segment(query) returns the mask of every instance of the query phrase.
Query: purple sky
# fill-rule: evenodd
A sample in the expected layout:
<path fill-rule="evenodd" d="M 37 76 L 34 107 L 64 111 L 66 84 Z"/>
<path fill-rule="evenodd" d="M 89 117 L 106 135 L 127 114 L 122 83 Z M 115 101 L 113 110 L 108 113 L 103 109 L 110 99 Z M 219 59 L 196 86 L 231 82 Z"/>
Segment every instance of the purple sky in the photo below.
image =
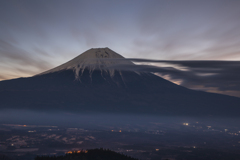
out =
<path fill-rule="evenodd" d="M 235 0 L 136 0 L 106 1 L 98 0 L 94 1 L 88 0 L 84 1 L 78 0 L 57 0 L 43 1 L 23 0 L 19 1 L 5 0 L 0 0 L 0 7 L 0 80 L 31 76 L 52 68 L 65 62 L 75 57 L 90 48 L 107 47 L 122 55 L 127 58 L 137 58 L 167 60 L 240 60 L 240 0 Z"/>

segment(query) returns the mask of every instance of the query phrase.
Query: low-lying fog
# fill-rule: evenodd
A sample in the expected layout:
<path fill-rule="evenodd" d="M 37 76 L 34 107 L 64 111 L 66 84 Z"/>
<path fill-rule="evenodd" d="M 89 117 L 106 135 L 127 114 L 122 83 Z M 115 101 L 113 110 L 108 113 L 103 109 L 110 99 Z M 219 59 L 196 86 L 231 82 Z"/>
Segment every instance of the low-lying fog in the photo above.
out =
<path fill-rule="evenodd" d="M 53 125 L 65 127 L 82 127 L 93 128 L 105 125 L 108 126 L 122 126 L 130 124 L 132 125 L 137 124 L 141 124 L 162 123 L 166 124 L 177 123 L 194 123 L 199 122 L 204 123 L 211 126 L 222 126 L 224 125 L 233 127 L 236 126 L 240 126 L 240 118 L 232 118 L 210 117 L 166 117 L 162 116 L 140 115 L 106 114 L 99 114 L 90 113 L 86 114 L 57 112 L 42 112 L 23 110 L 0 110 L 0 120 L 1 124 L 15 124 L 38 125 Z"/>

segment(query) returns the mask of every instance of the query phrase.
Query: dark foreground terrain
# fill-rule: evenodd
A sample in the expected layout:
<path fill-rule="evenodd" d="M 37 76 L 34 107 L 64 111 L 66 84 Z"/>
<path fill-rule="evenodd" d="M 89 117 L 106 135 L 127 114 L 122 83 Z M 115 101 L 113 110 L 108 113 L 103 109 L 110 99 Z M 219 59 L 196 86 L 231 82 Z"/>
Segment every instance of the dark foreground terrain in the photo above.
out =
<path fill-rule="evenodd" d="M 115 152 L 110 150 L 100 149 L 90 149 L 92 150 L 82 151 L 76 151 L 70 152 L 63 156 L 38 156 L 34 159 L 37 160 L 138 160 L 136 159 L 131 157 L 118 153 Z"/>

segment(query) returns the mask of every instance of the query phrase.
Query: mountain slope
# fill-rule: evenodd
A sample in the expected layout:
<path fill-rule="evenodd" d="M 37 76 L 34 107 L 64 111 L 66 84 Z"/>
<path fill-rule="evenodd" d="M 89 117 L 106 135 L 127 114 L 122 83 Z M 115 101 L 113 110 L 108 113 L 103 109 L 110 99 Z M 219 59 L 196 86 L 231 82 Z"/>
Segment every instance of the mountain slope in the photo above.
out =
<path fill-rule="evenodd" d="M 150 73 L 140 73 L 129 71 L 124 71 L 111 69 L 107 69 L 109 66 L 123 63 L 122 61 L 105 61 L 105 59 L 120 58 L 124 58 L 106 47 L 102 49 L 90 49 L 74 59 L 60 66 L 32 77 L 1 81 L 0 84 L 0 108 L 4 109 L 9 108 L 39 110 L 60 110 L 74 112 L 121 113 L 171 115 L 210 116 L 208 115 L 223 116 L 239 116 L 240 106 L 240 98 L 223 95 L 191 90 L 172 83 L 162 78 Z M 123 61 L 129 65 L 134 65 L 132 62 Z"/>

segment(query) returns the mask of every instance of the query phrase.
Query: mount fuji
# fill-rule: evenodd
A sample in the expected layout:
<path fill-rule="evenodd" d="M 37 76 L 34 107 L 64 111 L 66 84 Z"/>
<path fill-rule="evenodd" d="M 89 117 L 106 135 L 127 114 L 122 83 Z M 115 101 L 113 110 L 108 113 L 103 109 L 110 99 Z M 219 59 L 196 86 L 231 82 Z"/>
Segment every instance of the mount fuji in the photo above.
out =
<path fill-rule="evenodd" d="M 22 109 L 42 111 L 63 111 L 85 113 L 112 113 L 135 114 L 161 115 L 192 116 L 239 116 L 240 106 L 240 98 L 233 97 L 224 95 L 192 90 L 175 84 L 151 73 L 131 71 L 111 68 L 114 65 L 126 65 L 134 68 L 135 64 L 108 48 L 98 48 L 88 50 L 70 61 L 50 70 L 44 72 L 31 77 L 0 81 L 0 109 Z"/>

